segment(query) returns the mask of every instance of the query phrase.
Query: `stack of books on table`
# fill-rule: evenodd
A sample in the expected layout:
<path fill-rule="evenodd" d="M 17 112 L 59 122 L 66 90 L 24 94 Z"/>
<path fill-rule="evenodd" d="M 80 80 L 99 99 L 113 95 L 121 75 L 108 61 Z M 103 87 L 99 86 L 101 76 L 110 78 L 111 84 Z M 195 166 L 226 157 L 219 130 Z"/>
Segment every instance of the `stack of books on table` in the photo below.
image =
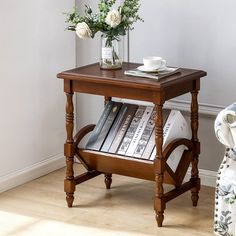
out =
<path fill-rule="evenodd" d="M 170 76 L 176 74 L 180 73 L 182 71 L 178 68 L 168 67 L 163 68 L 165 69 L 159 70 L 150 71 L 148 72 L 142 71 L 137 68 L 129 70 L 126 70 L 124 73 L 125 75 L 139 77 L 154 79 L 158 80 L 159 79 Z"/>
<path fill-rule="evenodd" d="M 86 149 L 108 153 L 126 156 L 131 158 L 142 159 L 153 161 L 155 158 L 156 153 L 155 140 L 155 120 L 156 114 L 153 106 L 146 106 L 110 101 L 106 106 L 86 145 Z M 187 122 L 179 111 L 175 110 L 171 110 L 163 109 L 163 120 L 164 124 L 163 133 L 164 138 L 163 143 L 163 149 L 172 141 L 177 138 L 189 138 L 189 130 Z M 174 150 L 169 158 L 168 157 L 167 163 L 172 170 L 175 171 L 185 148 L 184 146 L 180 146 Z"/>

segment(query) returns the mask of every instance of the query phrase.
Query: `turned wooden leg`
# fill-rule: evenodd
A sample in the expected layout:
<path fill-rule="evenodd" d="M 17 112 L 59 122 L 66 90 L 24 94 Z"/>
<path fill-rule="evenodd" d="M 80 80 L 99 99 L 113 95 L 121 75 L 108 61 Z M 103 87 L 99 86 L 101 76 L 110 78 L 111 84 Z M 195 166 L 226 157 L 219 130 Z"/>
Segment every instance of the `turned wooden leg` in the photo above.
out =
<path fill-rule="evenodd" d="M 66 159 L 66 176 L 64 182 L 64 189 L 66 193 L 66 199 L 68 206 L 68 207 L 72 207 L 74 198 L 75 187 L 74 172 L 73 168 L 74 160 L 74 142 L 73 138 L 74 118 L 73 95 L 73 93 L 66 93 L 67 98 L 66 109 L 66 127 L 67 137 L 66 142 L 64 146 L 64 152 Z"/>
<path fill-rule="evenodd" d="M 191 197 L 193 205 L 193 206 L 197 206 L 199 197 L 200 183 L 199 173 L 198 168 L 198 162 L 200 151 L 200 143 L 198 139 L 198 125 L 199 127 L 198 120 L 198 99 L 197 101 L 198 92 L 199 91 L 195 90 L 191 92 L 192 97 L 191 110 L 191 123 L 192 137 L 192 141 L 194 144 L 192 160 L 191 181 L 193 181 L 195 185 L 195 186 L 191 191 Z"/>
<path fill-rule="evenodd" d="M 107 96 L 104 96 L 104 106 L 106 106 L 109 101 L 111 101 L 112 98 Z"/>
<path fill-rule="evenodd" d="M 105 174 L 105 179 L 104 180 L 106 187 L 106 189 L 110 189 L 111 188 L 112 178 L 112 174 Z"/>
<path fill-rule="evenodd" d="M 158 227 L 162 227 L 164 216 L 165 205 L 164 192 L 163 184 L 164 178 L 165 164 L 165 160 L 163 157 L 162 149 L 163 141 L 163 124 L 162 109 L 162 105 L 156 105 L 155 107 L 156 111 L 155 128 L 155 135 L 156 149 L 157 151 L 156 156 L 154 161 L 155 177 L 156 188 L 155 193 L 154 207 L 156 214 L 156 219 Z"/>
<path fill-rule="evenodd" d="M 112 178 L 112 174 L 108 174 L 106 173 L 104 174 L 105 178 L 104 180 L 106 187 L 106 189 L 110 189 L 111 188 Z M 110 102 L 112 98 L 110 97 L 105 96 L 104 99 L 104 106 L 106 106 L 109 102 L 109 100 Z"/>

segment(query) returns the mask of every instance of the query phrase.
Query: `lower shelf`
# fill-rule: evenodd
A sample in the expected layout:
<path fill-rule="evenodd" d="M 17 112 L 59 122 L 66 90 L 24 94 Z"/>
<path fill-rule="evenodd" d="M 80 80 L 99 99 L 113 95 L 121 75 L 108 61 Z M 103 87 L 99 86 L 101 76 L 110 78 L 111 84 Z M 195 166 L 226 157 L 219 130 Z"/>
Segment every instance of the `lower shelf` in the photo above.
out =
<path fill-rule="evenodd" d="M 77 157 L 85 167 L 89 171 L 96 171 L 100 173 L 115 174 L 123 175 L 142 179 L 155 181 L 155 170 L 157 170 L 154 161 L 147 160 L 141 159 L 137 159 L 130 157 L 96 151 L 89 150 L 83 149 L 78 148 L 78 145 L 82 139 L 86 134 L 90 132 L 94 129 L 94 125 L 88 125 L 80 130 L 75 137 L 75 141 L 74 145 L 76 152 Z M 165 165 L 164 178 L 164 183 L 173 185 L 177 187 L 181 185 L 182 183 L 193 156 L 192 149 L 193 144 L 191 140 L 183 139 L 177 139 L 170 142 L 163 152 L 163 158 L 167 160 L 174 149 L 181 145 L 184 145 L 188 148 L 184 152 L 179 163 L 177 168 L 174 173 L 167 164 Z"/>
<path fill-rule="evenodd" d="M 146 160 L 140 160 L 123 156 L 115 155 L 88 150 L 78 149 L 76 154 L 78 158 L 84 165 L 88 170 L 94 170 L 105 173 L 111 173 L 123 175 L 142 179 L 149 180 L 155 180 L 154 162 Z M 164 183 L 175 185 L 179 185 L 175 178 L 174 173 L 172 174 L 168 171 L 164 171 Z"/>

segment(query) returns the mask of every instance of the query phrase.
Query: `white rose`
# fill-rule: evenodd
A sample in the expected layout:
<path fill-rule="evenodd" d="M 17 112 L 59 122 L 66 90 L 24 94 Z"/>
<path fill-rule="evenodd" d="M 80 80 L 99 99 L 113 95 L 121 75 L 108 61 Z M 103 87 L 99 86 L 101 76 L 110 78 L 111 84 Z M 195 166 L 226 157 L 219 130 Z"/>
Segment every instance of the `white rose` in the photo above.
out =
<path fill-rule="evenodd" d="M 121 17 L 120 13 L 116 10 L 113 10 L 109 12 L 106 17 L 106 23 L 112 27 L 114 28 L 118 26 L 121 22 Z"/>
<path fill-rule="evenodd" d="M 76 33 L 78 36 L 78 37 L 83 39 L 86 38 L 91 38 L 92 34 L 92 33 L 88 25 L 84 22 L 80 23 L 78 23 L 76 27 Z"/>

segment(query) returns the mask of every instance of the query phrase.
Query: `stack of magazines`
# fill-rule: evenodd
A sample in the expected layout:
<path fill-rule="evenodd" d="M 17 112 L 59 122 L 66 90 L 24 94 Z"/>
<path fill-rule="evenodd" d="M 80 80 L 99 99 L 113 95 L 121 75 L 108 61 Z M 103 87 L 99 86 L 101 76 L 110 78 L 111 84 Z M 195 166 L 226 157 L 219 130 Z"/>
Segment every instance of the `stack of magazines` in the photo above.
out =
<path fill-rule="evenodd" d="M 86 149 L 130 157 L 130 158 L 143 159 L 153 161 L 155 158 L 156 153 L 155 142 L 155 121 L 156 113 L 153 106 L 147 106 L 110 101 L 106 106 L 86 145 Z M 189 130 L 187 122 L 180 112 L 176 110 L 171 110 L 163 109 L 164 137 L 163 148 L 176 138 L 189 138 Z M 184 146 L 179 146 L 171 155 L 166 162 L 174 172 L 175 171 L 185 148 Z"/>
<path fill-rule="evenodd" d="M 126 75 L 140 77 L 155 79 L 159 79 L 165 77 L 170 76 L 174 74 L 180 73 L 180 69 L 178 68 L 169 67 L 165 67 L 165 68 L 161 70 L 151 71 L 149 72 L 140 70 L 137 68 L 130 70 L 125 71 L 124 74 Z"/>

